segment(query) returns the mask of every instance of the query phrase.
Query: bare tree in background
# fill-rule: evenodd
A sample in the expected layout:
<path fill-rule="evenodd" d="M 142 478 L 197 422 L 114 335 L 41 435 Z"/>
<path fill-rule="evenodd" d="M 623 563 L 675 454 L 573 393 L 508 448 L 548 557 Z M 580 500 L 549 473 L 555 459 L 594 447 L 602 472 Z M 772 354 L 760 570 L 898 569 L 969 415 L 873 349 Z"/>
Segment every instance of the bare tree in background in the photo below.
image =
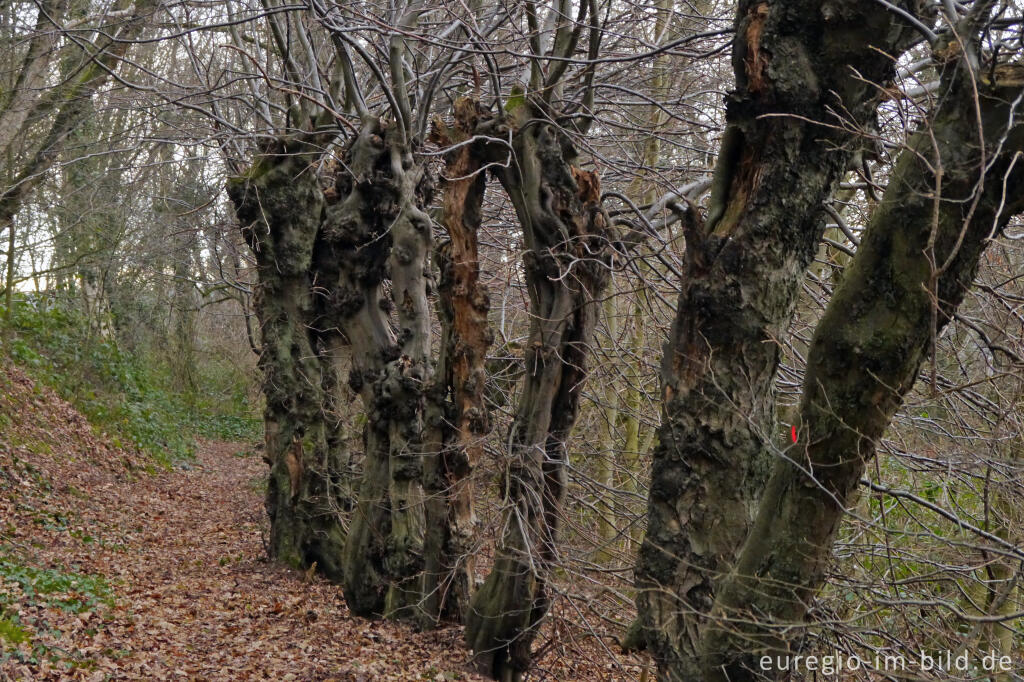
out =
<path fill-rule="evenodd" d="M 11 312 L 16 270 L 14 218 L 29 194 L 43 179 L 72 132 L 90 116 L 93 95 L 110 80 L 132 42 L 141 32 L 153 9 L 151 2 L 117 2 L 93 6 L 56 0 L 32 5 L 14 2 L 3 10 L 4 39 L 12 63 L 6 74 L 13 76 L 0 97 L 0 155 L 3 159 L 4 173 L 0 190 L 0 229 L 8 230 L 5 288 L 5 308 L 8 321 Z M 35 25 L 27 28 L 22 22 L 33 15 Z"/>

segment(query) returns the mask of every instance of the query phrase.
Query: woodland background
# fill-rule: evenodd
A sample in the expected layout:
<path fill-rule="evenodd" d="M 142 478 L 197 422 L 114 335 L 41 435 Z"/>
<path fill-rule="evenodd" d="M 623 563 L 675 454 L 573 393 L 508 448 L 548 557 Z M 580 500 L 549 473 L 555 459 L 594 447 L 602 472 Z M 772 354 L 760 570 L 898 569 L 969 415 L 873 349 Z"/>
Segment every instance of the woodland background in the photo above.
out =
<path fill-rule="evenodd" d="M 297 624 L 334 620 L 311 651 L 381 618 L 403 624 L 388 638 L 452 646 L 452 673 L 504 679 L 802 680 L 804 675 L 759 668 L 760 656 L 823 653 L 914 657 L 920 652 L 999 652 L 1021 665 L 1021 414 L 1024 337 L 1021 236 L 1024 195 L 1024 8 L 1016 1 L 837 0 L 708 2 L 595 0 L 328 2 L 9 0 L 0 4 L 0 220 L 4 250 L 0 339 L 6 374 L 0 493 L 13 520 L 0 530 L 0 675 L 114 677 L 129 664 L 82 643 L 83 636 L 139 637 L 116 616 L 125 583 L 108 586 L 101 572 L 143 550 L 124 539 L 122 557 L 82 574 L 77 551 L 43 536 L 78 538 L 107 513 L 55 527 L 46 504 L 76 515 L 71 486 L 126 485 L 108 508 L 139 509 L 191 485 L 218 498 L 194 523 L 206 529 L 262 506 L 233 527 L 239 572 L 313 605 L 274 598 L 256 610 Z M 435 679 L 415 671 L 358 673 L 342 662 L 290 664 L 298 679 Z M 45 626 L 48 611 L 91 615 L 112 608 L 98 627 Z M 46 434 L 25 418 L 56 419 L 50 410 L 84 414 L 80 428 Z M 149 552 L 191 532 L 170 507 L 151 522 L 168 524 Z M 979 671 L 912 671 L 917 679 L 998 679 Z M 214 558 L 191 578 L 217 600 Z M 258 680 L 259 650 L 232 664 Z M 904 679 L 865 668 L 841 679 Z M 228 669 L 182 669 L 206 680 Z M 93 483 L 67 483 L 96 466 Z"/>

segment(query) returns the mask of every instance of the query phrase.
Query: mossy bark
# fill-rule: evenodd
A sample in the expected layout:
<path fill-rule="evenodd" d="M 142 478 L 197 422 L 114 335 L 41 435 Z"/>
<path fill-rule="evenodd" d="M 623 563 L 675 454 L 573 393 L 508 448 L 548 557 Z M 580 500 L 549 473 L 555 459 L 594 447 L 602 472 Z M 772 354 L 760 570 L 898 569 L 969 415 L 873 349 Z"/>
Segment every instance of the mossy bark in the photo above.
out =
<path fill-rule="evenodd" d="M 312 263 L 324 208 L 323 194 L 310 164 L 319 157 L 314 145 L 295 139 L 282 138 L 274 141 L 245 174 L 232 178 L 227 186 L 246 240 L 256 258 L 257 282 L 254 304 L 261 326 L 262 345 L 259 364 L 264 380 L 266 458 L 270 466 L 266 506 L 271 522 L 269 547 L 271 556 L 296 567 L 316 566 L 325 576 L 338 581 L 342 574 L 340 559 L 345 538 L 343 514 L 349 504 L 344 485 L 348 464 L 345 452 L 329 446 L 324 410 L 329 404 L 330 381 L 325 381 L 323 359 L 326 337 L 316 322 L 322 315 L 315 295 Z"/>
<path fill-rule="evenodd" d="M 419 620 L 423 596 L 424 546 L 426 530 L 423 473 L 425 388 L 431 381 L 428 287 L 429 283 L 430 221 L 423 208 L 430 200 L 432 180 L 396 129 L 369 117 L 344 155 L 325 215 L 317 268 L 340 331 L 352 346 L 350 387 L 361 395 L 366 412 L 363 471 L 343 559 L 345 596 L 354 614 Z M 385 298 L 383 284 L 390 279 L 391 299 Z"/>
<path fill-rule="evenodd" d="M 767 485 L 757 519 L 735 567 L 720 587 L 711 625 L 702 632 L 700 679 L 740 681 L 765 678 L 756 661 L 762 655 L 786 655 L 802 633 L 801 625 L 831 557 L 830 549 L 844 513 L 881 435 L 916 378 L 932 342 L 934 313 L 940 332 L 970 288 L 984 248 L 1013 215 L 1024 209 L 1024 169 L 1016 158 L 1024 149 L 1024 126 L 1007 127 L 1012 120 L 1010 103 L 1021 95 L 978 84 L 981 95 L 976 97 L 971 79 L 956 66 L 948 66 L 940 105 L 898 160 L 883 201 L 876 210 L 855 257 L 834 294 L 812 340 L 799 415 L 800 444 L 789 451 L 792 461 L 778 460 Z"/>
<path fill-rule="evenodd" d="M 574 151 L 562 132 L 532 111 L 532 104 L 524 99 L 512 111 L 514 162 L 508 167 L 495 172 L 512 202 L 525 235 L 524 269 L 529 294 L 530 332 L 525 354 L 526 374 L 510 435 L 504 483 L 503 533 L 496 551 L 494 568 L 472 600 L 465 633 L 481 670 L 500 680 L 519 680 L 530 662 L 530 646 L 550 601 L 547 581 L 557 556 L 556 541 L 566 486 L 566 440 L 577 418 L 580 392 L 586 375 L 586 360 L 600 306 L 594 301 L 608 284 L 610 255 L 608 225 L 600 207 L 597 175 L 573 168 Z"/>
<path fill-rule="evenodd" d="M 783 340 L 805 271 L 812 260 L 823 229 L 821 202 L 833 191 L 859 142 L 852 125 L 870 129 L 879 90 L 870 83 L 887 81 L 894 69 L 891 57 L 913 38 L 898 16 L 867 0 L 850 0 L 826 3 L 744 0 L 738 5 L 733 57 L 737 88 L 727 97 L 727 126 L 717 163 L 706 221 L 693 219 L 686 230 L 686 258 L 677 309 L 662 365 L 663 416 L 653 457 L 647 532 L 638 558 L 637 576 L 640 643 L 646 644 L 658 660 L 661 680 L 702 680 L 696 666 L 700 636 L 714 600 L 716 581 L 732 564 L 752 524 L 771 463 L 769 443 L 775 430 L 774 382 Z M 850 119 L 842 125 L 836 111 Z"/>

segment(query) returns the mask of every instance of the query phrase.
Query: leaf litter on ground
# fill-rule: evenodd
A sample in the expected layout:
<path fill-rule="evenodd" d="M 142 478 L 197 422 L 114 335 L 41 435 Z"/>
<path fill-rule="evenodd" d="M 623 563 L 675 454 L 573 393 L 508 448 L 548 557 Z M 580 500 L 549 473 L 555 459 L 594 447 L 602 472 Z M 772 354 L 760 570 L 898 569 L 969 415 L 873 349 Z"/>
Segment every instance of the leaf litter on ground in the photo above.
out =
<path fill-rule="evenodd" d="M 0 680 L 262 680 L 338 682 L 486 680 L 472 671 L 459 626 L 420 633 L 402 624 L 351 617 L 339 588 L 317 577 L 267 561 L 262 539 L 267 531 L 259 484 L 267 468 L 245 443 L 201 442 L 195 461 L 171 470 L 155 468 L 143 454 L 114 446 L 67 403 L 14 367 L 0 368 Z M 530 679 L 585 680 L 636 679 L 620 667 L 577 653 L 577 664 L 548 657 Z"/>

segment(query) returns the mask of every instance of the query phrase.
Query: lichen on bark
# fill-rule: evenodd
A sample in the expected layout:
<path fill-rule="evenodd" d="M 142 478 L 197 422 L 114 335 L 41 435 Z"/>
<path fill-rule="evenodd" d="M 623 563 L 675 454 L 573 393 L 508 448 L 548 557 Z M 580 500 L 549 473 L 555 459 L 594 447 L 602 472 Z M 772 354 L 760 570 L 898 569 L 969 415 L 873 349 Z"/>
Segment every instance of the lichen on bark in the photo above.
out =
<path fill-rule="evenodd" d="M 294 567 L 316 566 L 327 578 L 341 579 L 340 557 L 345 538 L 344 514 L 350 504 L 347 486 L 348 454 L 328 432 L 325 410 L 331 403 L 332 381 L 324 373 L 325 334 L 314 322 L 320 315 L 319 304 L 313 293 L 312 264 L 324 207 L 323 193 L 311 168 L 320 157 L 315 145 L 301 139 L 281 137 L 270 142 L 246 172 L 229 180 L 228 190 L 245 239 L 255 256 L 257 279 L 254 303 L 261 327 L 261 351 L 259 360 L 265 404 L 265 457 L 270 467 L 266 504 L 270 522 L 269 554 Z"/>
<path fill-rule="evenodd" d="M 366 415 L 363 470 L 343 558 L 345 596 L 353 613 L 419 620 L 423 597 L 425 523 L 423 475 L 425 389 L 432 377 L 428 293 L 430 282 L 428 259 L 431 243 L 430 220 L 424 208 L 430 201 L 434 181 L 394 125 L 368 117 L 344 154 L 325 216 L 319 272 L 336 308 L 339 330 L 353 347 L 349 386 L 361 395 Z M 391 298 L 384 297 L 384 281 L 390 282 Z"/>
<path fill-rule="evenodd" d="M 882 202 L 873 214 L 859 248 L 816 329 L 810 348 L 798 420 L 803 438 L 788 460 L 778 460 L 766 487 L 759 514 L 733 570 L 722 582 L 710 626 L 701 634 L 702 678 L 711 681 L 765 679 L 756 662 L 761 655 L 788 656 L 805 631 L 802 625 L 831 555 L 830 549 L 846 509 L 879 439 L 916 379 L 935 332 L 941 332 L 972 285 L 983 250 L 1012 216 L 1024 210 L 1024 170 L 1017 161 L 1024 150 L 1024 125 L 1019 123 L 1021 90 L 979 85 L 962 63 L 945 66 L 942 99 L 897 162 Z M 937 181 L 936 168 L 942 168 L 942 182 Z"/>
<path fill-rule="evenodd" d="M 720 577 L 729 570 L 752 524 L 771 464 L 770 437 L 775 428 L 774 382 L 784 338 L 803 275 L 813 256 L 824 226 L 820 207 L 836 186 L 860 142 L 857 130 L 871 128 L 879 92 L 873 84 L 888 81 L 895 67 L 891 57 L 915 39 L 914 33 L 895 15 L 866 0 L 821 3 L 744 0 L 737 8 L 733 62 L 737 86 L 727 97 L 727 126 L 716 168 L 706 221 L 693 220 L 686 232 L 686 256 L 677 309 L 662 364 L 663 416 L 652 464 L 647 533 L 638 557 L 637 576 L 639 622 L 634 643 L 646 644 L 657 659 L 662 680 L 701 679 L 699 643 Z"/>

